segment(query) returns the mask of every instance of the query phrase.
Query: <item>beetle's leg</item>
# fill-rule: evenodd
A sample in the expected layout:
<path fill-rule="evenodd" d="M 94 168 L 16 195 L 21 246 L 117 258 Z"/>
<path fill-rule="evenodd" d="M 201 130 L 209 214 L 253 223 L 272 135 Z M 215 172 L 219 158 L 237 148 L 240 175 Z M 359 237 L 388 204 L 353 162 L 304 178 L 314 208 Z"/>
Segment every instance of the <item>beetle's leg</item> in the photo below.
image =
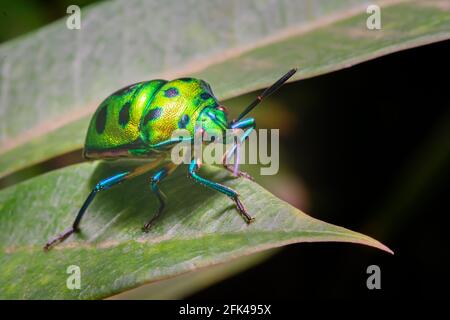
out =
<path fill-rule="evenodd" d="M 162 160 L 162 158 L 158 158 L 153 162 L 138 167 L 131 171 L 124 172 L 116 174 L 108 178 L 102 180 L 98 183 L 96 185 L 91 192 L 80 209 L 71 227 L 68 228 L 64 231 L 55 237 L 49 240 L 44 247 L 44 250 L 49 250 L 53 246 L 63 241 L 73 233 L 78 231 L 80 222 L 88 207 L 95 197 L 96 194 L 100 191 L 109 189 L 113 186 L 149 171 L 157 166 Z"/>
<path fill-rule="evenodd" d="M 211 181 L 199 176 L 196 172 L 200 169 L 196 159 L 193 159 L 189 167 L 188 176 L 192 178 L 194 181 L 199 183 L 207 187 L 211 188 L 224 194 L 231 198 L 235 203 L 239 212 L 245 219 L 247 223 L 254 221 L 254 218 L 250 216 L 242 203 L 238 197 L 238 193 L 232 189 L 218 183 Z"/>
<path fill-rule="evenodd" d="M 71 227 L 70 227 L 46 243 L 44 250 L 49 250 L 53 246 L 63 241 L 73 233 L 79 230 L 79 224 L 85 212 L 89 205 L 93 200 L 95 196 L 99 191 L 106 190 L 113 186 L 113 185 L 118 184 L 124 181 L 129 173 L 130 172 L 123 172 L 110 177 L 100 181 L 93 189 L 89 195 L 80 209 Z"/>
<path fill-rule="evenodd" d="M 145 232 L 147 232 L 155 220 L 160 216 L 163 211 L 165 207 L 165 203 L 166 197 L 158 187 L 158 183 L 163 179 L 169 175 L 176 169 L 177 165 L 171 162 L 167 164 L 167 165 L 160 169 L 152 176 L 150 185 L 152 192 L 157 196 L 160 205 L 157 213 L 145 224 L 143 228 Z"/>
<path fill-rule="evenodd" d="M 235 153 L 237 152 L 238 144 L 234 144 L 231 149 L 226 152 L 223 158 L 223 165 L 226 169 L 234 174 L 236 171 L 236 175 L 242 177 L 249 179 L 253 181 L 254 179 L 248 173 L 238 170 L 239 163 L 236 162 L 237 168 L 234 167 L 228 164 L 228 162 Z M 230 127 L 233 129 L 246 129 L 240 140 L 241 145 L 249 136 L 256 126 L 255 118 L 247 118 L 235 123 Z"/>

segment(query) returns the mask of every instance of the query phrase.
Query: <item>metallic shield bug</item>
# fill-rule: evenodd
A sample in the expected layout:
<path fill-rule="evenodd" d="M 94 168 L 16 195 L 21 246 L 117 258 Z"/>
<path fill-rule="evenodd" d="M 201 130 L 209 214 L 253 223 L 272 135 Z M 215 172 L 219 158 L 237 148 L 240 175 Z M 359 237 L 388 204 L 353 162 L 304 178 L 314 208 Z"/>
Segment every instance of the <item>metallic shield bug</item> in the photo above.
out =
<path fill-rule="evenodd" d="M 253 118 L 243 118 L 265 98 L 281 87 L 297 70 L 292 69 L 260 95 L 234 120 L 228 122 L 226 109 L 216 99 L 209 84 L 202 80 L 193 78 L 182 78 L 170 81 L 162 80 L 151 80 L 130 85 L 108 96 L 99 106 L 91 119 L 86 138 L 83 154 L 86 159 L 144 158 L 149 160 L 149 162 L 132 170 L 118 173 L 97 183 L 81 207 L 71 227 L 47 242 L 44 248 L 46 250 L 65 239 L 73 233 L 79 230 L 79 224 L 87 208 L 99 191 L 106 190 L 117 184 L 157 168 L 151 177 L 150 188 L 158 199 L 160 205 L 158 211 L 144 226 L 144 230 L 148 230 L 157 217 L 163 212 L 165 205 L 165 198 L 158 186 L 159 182 L 173 172 L 177 166 L 172 162 L 168 162 L 167 157 L 171 149 L 180 139 L 172 139 L 172 133 L 178 129 L 186 129 L 190 135 L 189 140 L 193 140 L 197 134 L 224 135 L 227 129 L 244 129 L 243 142 L 255 128 L 256 124 Z M 188 175 L 196 182 L 227 195 L 234 201 L 239 212 L 249 224 L 253 219 L 248 213 L 238 196 L 237 192 L 225 186 L 206 179 L 198 175 L 200 162 L 193 158 L 189 166 Z M 234 171 L 225 161 L 238 152 L 237 143 L 224 156 L 224 167 L 239 176 L 252 178 L 245 173 L 239 171 L 236 163 Z M 202 127 L 195 125 L 198 120 Z"/>

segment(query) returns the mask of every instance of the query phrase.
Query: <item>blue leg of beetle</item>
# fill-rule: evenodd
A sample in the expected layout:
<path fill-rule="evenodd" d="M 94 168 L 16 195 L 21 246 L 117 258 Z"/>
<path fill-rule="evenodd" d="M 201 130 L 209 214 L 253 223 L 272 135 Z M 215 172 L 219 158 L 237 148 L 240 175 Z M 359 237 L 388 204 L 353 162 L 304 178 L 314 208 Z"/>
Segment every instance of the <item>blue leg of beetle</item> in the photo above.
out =
<path fill-rule="evenodd" d="M 79 225 L 84 214 L 85 214 L 86 210 L 95 197 L 95 196 L 99 191 L 106 190 L 117 184 L 123 182 L 129 174 L 129 172 L 124 172 L 112 176 L 101 181 L 95 186 L 89 195 L 80 209 L 71 227 L 67 229 L 63 232 L 54 238 L 47 242 L 47 243 L 43 249 L 47 250 L 54 245 L 64 240 L 73 233 L 79 230 Z"/>
<path fill-rule="evenodd" d="M 172 173 L 175 169 L 177 165 L 170 163 L 164 167 L 160 169 L 152 176 L 150 184 L 151 189 L 158 199 L 160 205 L 158 211 L 144 226 L 144 231 L 148 231 L 151 226 L 155 220 L 159 217 L 164 210 L 166 197 L 161 191 L 158 186 L 159 182 L 166 177 Z"/>
<path fill-rule="evenodd" d="M 245 131 L 241 138 L 240 143 L 242 143 L 249 137 L 251 133 L 256 127 L 256 122 L 254 118 L 247 118 L 233 124 L 232 123 L 231 129 L 245 129 Z M 237 149 L 236 143 L 225 155 L 223 159 L 223 166 L 230 172 L 234 173 L 234 168 L 228 164 L 229 159 L 233 156 Z M 238 170 L 237 175 L 252 180 L 254 180 L 248 173 Z"/>
<path fill-rule="evenodd" d="M 199 183 L 205 186 L 220 192 L 226 195 L 232 199 L 235 203 L 239 212 L 245 219 L 247 223 L 253 222 L 254 218 L 249 215 L 241 201 L 239 200 L 237 192 L 232 189 L 218 183 L 211 181 L 199 176 L 196 172 L 200 169 L 196 160 L 197 159 L 193 159 L 189 167 L 189 172 L 188 170 L 189 177 L 191 177 L 194 181 Z"/>
<path fill-rule="evenodd" d="M 132 178 L 142 174 L 154 168 L 162 161 L 162 157 L 152 162 L 136 168 L 134 170 L 120 173 L 114 175 L 108 178 L 102 180 L 96 185 L 88 196 L 78 213 L 71 227 L 70 227 L 52 239 L 48 241 L 43 250 L 48 250 L 54 245 L 63 241 L 73 233 L 78 231 L 80 222 L 86 211 L 88 207 L 95 197 L 98 192 L 105 190 L 107 190 L 113 186 L 119 184 L 124 181 Z"/>

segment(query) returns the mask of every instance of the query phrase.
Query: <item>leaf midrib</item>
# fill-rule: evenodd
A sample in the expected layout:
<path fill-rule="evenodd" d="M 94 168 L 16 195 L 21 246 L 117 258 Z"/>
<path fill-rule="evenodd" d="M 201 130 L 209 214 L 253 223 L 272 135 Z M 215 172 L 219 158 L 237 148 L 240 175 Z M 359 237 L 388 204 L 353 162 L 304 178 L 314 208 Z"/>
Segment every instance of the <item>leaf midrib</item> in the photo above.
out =
<path fill-rule="evenodd" d="M 295 231 L 289 231 L 285 232 L 281 230 L 275 231 L 265 231 L 255 230 L 257 231 L 239 232 L 215 233 L 201 233 L 195 236 L 183 237 L 172 236 L 168 237 L 162 236 L 149 239 L 131 239 L 126 241 L 108 240 L 93 244 L 86 242 L 72 242 L 65 244 L 61 244 L 51 249 L 57 251 L 75 249 L 109 249 L 118 247 L 128 243 L 155 245 L 158 245 L 175 241 L 187 241 L 198 240 L 212 236 L 238 236 L 256 234 L 268 234 L 272 235 L 277 234 L 282 234 L 286 236 L 305 238 L 328 235 L 333 236 L 341 236 L 345 238 L 353 238 L 357 240 L 365 239 L 374 244 L 376 243 L 371 239 L 343 232 L 322 230 L 324 231 L 309 230 Z M 7 254 L 11 254 L 21 252 L 30 252 L 43 251 L 43 246 L 41 245 L 34 244 L 32 245 L 12 246 L 3 248 L 2 251 Z M 265 248 L 263 250 L 283 245 L 297 243 L 296 239 L 290 239 L 272 243 L 265 247 L 267 245 L 261 245 Z M 382 245 L 380 248 L 392 254 L 394 253 L 388 248 Z"/>

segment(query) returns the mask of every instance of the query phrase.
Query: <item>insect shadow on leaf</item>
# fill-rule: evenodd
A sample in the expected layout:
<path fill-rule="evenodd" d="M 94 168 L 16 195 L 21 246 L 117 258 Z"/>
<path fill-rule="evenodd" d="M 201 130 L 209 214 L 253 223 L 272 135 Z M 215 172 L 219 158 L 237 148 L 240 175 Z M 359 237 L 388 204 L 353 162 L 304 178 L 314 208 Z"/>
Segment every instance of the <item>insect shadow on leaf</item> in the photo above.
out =
<path fill-rule="evenodd" d="M 77 234 L 77 238 L 97 242 L 125 233 L 131 238 L 140 237 L 146 237 L 151 238 L 163 235 L 166 229 L 174 223 L 184 222 L 196 229 L 200 227 L 195 219 L 197 212 L 205 213 L 202 207 L 209 204 L 217 197 L 224 197 L 224 206 L 217 209 L 211 219 L 216 219 L 229 210 L 234 210 L 234 205 L 223 195 L 195 183 L 186 177 L 187 166 L 181 165 L 172 176 L 168 177 L 160 187 L 170 201 L 165 214 L 158 218 L 158 223 L 154 225 L 148 234 L 142 232 L 142 225 L 153 214 L 157 211 L 158 202 L 150 188 L 150 181 L 152 174 L 156 169 L 148 173 L 117 185 L 106 191 L 99 193 L 88 209 L 82 226 Z M 91 190 L 101 180 L 123 170 L 129 170 L 142 165 L 142 161 L 118 160 L 120 161 L 103 161 L 98 164 L 89 180 L 87 189 Z M 227 172 L 220 169 L 213 170 L 203 167 L 201 171 L 204 177 L 223 183 L 236 179 Z"/>

